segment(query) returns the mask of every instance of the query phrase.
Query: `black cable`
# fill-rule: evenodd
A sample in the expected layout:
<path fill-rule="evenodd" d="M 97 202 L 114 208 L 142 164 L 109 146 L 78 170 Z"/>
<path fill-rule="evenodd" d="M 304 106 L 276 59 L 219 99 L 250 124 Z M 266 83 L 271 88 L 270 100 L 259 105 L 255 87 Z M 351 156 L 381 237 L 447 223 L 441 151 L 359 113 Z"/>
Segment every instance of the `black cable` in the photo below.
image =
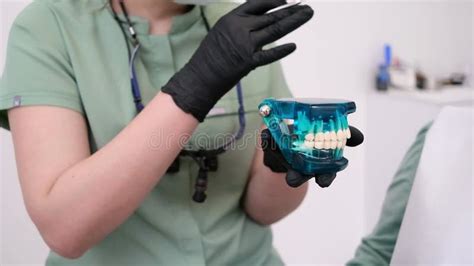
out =
<path fill-rule="evenodd" d="M 121 25 L 122 22 L 118 16 L 118 15 L 114 9 L 112 5 L 112 4 L 111 0 L 109 2 L 109 4 L 110 6 L 114 16 L 114 18 L 118 23 L 118 25 L 123 35 L 127 48 L 128 58 L 130 62 L 131 56 L 131 54 L 130 49 L 131 49 L 129 41 L 126 33 Z"/>
<path fill-rule="evenodd" d="M 200 6 L 201 16 L 205 25 L 207 32 L 209 32 L 211 28 L 208 20 L 204 13 L 204 7 L 202 6 Z"/>
<path fill-rule="evenodd" d="M 207 188 L 208 172 L 217 170 L 217 155 L 224 153 L 228 147 L 224 146 L 216 149 L 208 150 L 201 149 L 196 151 L 183 149 L 175 160 L 179 160 L 179 156 L 190 156 L 199 166 L 199 172 L 194 187 L 195 191 L 192 197 L 195 202 L 201 203 L 206 200 L 206 192 Z M 124 0 L 120 0 L 119 3 L 123 13 L 131 35 L 133 44 L 137 45 L 139 42 L 132 23 L 129 17 L 128 11 L 125 5 Z M 115 20 L 117 21 L 126 43 L 129 61 L 131 60 L 131 49 L 128 36 L 122 26 L 123 21 L 119 18 L 117 13 L 114 9 L 111 0 L 109 0 L 109 4 L 112 10 Z M 207 18 L 204 13 L 204 7 L 200 5 L 200 13 L 207 31 L 209 32 L 211 27 Z M 175 168 L 172 172 L 176 172 Z"/>
<path fill-rule="evenodd" d="M 126 21 L 129 27 L 129 31 L 133 40 L 137 45 L 138 43 L 137 35 L 136 33 L 132 23 L 131 23 L 126 6 L 125 5 L 124 0 L 120 0 L 119 3 L 123 12 L 125 16 Z"/>

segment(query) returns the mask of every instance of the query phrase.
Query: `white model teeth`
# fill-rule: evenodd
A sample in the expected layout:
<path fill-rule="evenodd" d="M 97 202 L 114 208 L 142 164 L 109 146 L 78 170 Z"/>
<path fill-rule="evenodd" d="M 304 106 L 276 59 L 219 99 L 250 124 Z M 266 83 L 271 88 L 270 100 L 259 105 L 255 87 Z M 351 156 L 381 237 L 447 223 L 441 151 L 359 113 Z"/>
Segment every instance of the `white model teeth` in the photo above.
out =
<path fill-rule="evenodd" d="M 319 149 L 317 150 L 326 149 L 344 149 L 346 145 L 347 140 L 351 137 L 349 128 L 345 129 L 340 129 L 336 131 L 332 130 L 332 131 L 319 132 L 315 133 L 309 132 L 311 133 L 306 134 L 303 142 L 301 145 L 306 149 Z"/>
<path fill-rule="evenodd" d="M 344 146 L 344 139 L 339 139 L 337 142 L 337 148 L 340 149 Z"/>
<path fill-rule="evenodd" d="M 324 149 L 330 149 L 331 147 L 331 141 L 329 140 L 325 140 L 324 143 L 324 147 L 323 145 Z"/>
<path fill-rule="evenodd" d="M 344 139 L 346 138 L 346 134 L 345 131 L 344 131 L 340 129 L 339 131 L 338 129 L 337 135 L 337 139 L 340 140 Z"/>
<path fill-rule="evenodd" d="M 322 141 L 316 141 L 314 147 L 314 148 L 319 149 L 323 149 L 324 145 L 324 142 Z"/>
<path fill-rule="evenodd" d="M 324 139 L 325 143 L 326 141 L 330 141 L 331 139 L 331 133 L 328 131 L 327 130 L 324 134 Z"/>
<path fill-rule="evenodd" d="M 315 141 L 318 142 L 318 141 L 320 142 L 324 141 L 324 134 L 321 132 L 320 132 L 316 134 L 315 137 Z"/>
<path fill-rule="evenodd" d="M 337 140 L 331 140 L 330 144 L 330 148 L 332 149 L 336 149 L 337 147 Z"/>
<path fill-rule="evenodd" d="M 314 142 L 312 141 L 305 140 L 304 142 L 304 146 L 307 148 L 313 148 L 314 146 Z"/>

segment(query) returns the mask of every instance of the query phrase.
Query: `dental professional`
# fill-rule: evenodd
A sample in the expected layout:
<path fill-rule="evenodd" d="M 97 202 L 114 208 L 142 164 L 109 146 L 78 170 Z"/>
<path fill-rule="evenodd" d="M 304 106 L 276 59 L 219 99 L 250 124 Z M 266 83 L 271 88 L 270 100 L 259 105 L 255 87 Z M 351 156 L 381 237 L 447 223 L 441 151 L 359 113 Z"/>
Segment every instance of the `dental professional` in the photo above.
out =
<path fill-rule="evenodd" d="M 293 189 L 286 184 L 284 174 L 271 171 L 263 162 L 264 153 L 258 147 L 258 132 L 262 125 L 257 110 L 258 103 L 265 97 L 291 97 L 278 61 L 295 51 L 296 45 L 267 46 L 306 23 L 314 14 L 309 6 L 295 6 L 266 14 L 270 10 L 286 3 L 282 0 L 251 0 L 237 7 L 227 4 L 215 4 L 204 7 L 178 4 L 169 0 L 37 0 L 27 6 L 15 20 L 9 36 L 5 68 L 0 87 L 0 124 L 12 133 L 21 188 L 28 213 L 51 251 L 45 265 L 282 265 L 282 260 L 272 246 L 272 234 L 269 226 L 294 211 L 306 195 L 307 183 Z M 178 155 L 184 147 L 199 148 L 195 136 L 200 133 L 213 137 L 219 134 L 232 132 L 239 127 L 239 102 L 245 103 L 245 136 L 235 143 L 239 148 L 231 149 L 219 155 L 217 170 L 208 172 L 207 201 L 197 204 L 192 197 L 199 167 L 193 158 Z M 179 170 L 167 171 L 179 156 Z M 234 86 L 241 85 L 241 95 L 236 95 Z"/>

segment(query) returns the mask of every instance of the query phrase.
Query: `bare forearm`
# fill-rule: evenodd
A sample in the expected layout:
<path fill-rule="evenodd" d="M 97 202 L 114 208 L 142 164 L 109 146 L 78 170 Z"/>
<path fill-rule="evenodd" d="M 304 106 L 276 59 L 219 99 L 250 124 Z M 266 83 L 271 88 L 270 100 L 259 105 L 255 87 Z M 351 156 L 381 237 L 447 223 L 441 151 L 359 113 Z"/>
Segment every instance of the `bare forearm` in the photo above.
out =
<path fill-rule="evenodd" d="M 80 253 L 101 240 L 128 218 L 157 183 L 182 148 L 186 138 L 193 132 L 198 123 L 192 116 L 181 111 L 167 94 L 158 94 L 136 118 L 107 145 L 88 158 L 76 164 L 62 173 L 50 189 L 35 206 L 41 214 L 42 218 L 38 226 L 44 232 L 53 232 L 48 237 L 54 243 L 65 241 L 74 242 L 66 244 L 58 244 Z"/>
<path fill-rule="evenodd" d="M 250 217 L 259 223 L 265 225 L 273 224 L 286 216 L 296 209 L 301 203 L 306 195 L 308 184 L 306 183 L 296 189 L 286 185 L 285 174 L 277 173 L 273 172 L 263 164 L 263 152 L 258 150 L 255 156 L 253 169 L 247 189 L 244 201 L 244 206 L 247 213 Z"/>

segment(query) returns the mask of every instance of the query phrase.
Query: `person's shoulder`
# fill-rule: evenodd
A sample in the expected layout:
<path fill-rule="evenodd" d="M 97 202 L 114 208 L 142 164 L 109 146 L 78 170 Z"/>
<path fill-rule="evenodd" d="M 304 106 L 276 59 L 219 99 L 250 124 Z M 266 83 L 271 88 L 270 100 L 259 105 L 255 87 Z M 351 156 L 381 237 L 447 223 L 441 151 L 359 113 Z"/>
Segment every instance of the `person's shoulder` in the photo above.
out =
<path fill-rule="evenodd" d="M 103 10 L 108 0 L 36 0 L 28 4 L 16 17 L 10 29 L 8 41 L 10 47 L 15 47 L 19 45 L 24 47 L 22 43 L 29 43 L 30 45 L 24 49 L 33 49 L 40 46 L 45 49 L 66 52 L 64 37 L 67 32 L 80 32 L 79 30 L 89 26 L 90 22 L 95 21 L 90 18 L 95 15 L 97 10 Z"/>
<path fill-rule="evenodd" d="M 32 3 L 36 3 L 41 4 L 49 6 L 51 9 L 58 10 L 58 9 L 78 12 L 91 11 L 102 8 L 108 4 L 108 0 L 36 0 Z"/>
<path fill-rule="evenodd" d="M 40 42 L 50 46 L 52 42 L 56 42 L 58 29 L 58 25 L 54 14 L 46 1 L 41 1 L 37 0 L 30 3 L 17 15 L 10 29 L 9 39 L 9 43 L 27 42 L 25 41 L 34 42 Z"/>
<path fill-rule="evenodd" d="M 50 9 L 45 3 L 45 1 L 34 1 L 29 4 L 18 14 L 13 23 L 13 27 L 18 26 L 23 26 L 28 28 L 33 27 L 40 27 L 45 26 L 45 24 L 51 21 L 51 16 L 52 14 Z"/>
<path fill-rule="evenodd" d="M 49 24 L 65 18 L 72 18 L 81 16 L 83 14 L 90 14 L 94 11 L 104 8 L 107 4 L 107 0 L 35 0 L 26 6 L 19 14 L 16 18 L 14 23 L 20 25 L 32 27 L 41 27 L 48 26 L 44 24 Z"/>

